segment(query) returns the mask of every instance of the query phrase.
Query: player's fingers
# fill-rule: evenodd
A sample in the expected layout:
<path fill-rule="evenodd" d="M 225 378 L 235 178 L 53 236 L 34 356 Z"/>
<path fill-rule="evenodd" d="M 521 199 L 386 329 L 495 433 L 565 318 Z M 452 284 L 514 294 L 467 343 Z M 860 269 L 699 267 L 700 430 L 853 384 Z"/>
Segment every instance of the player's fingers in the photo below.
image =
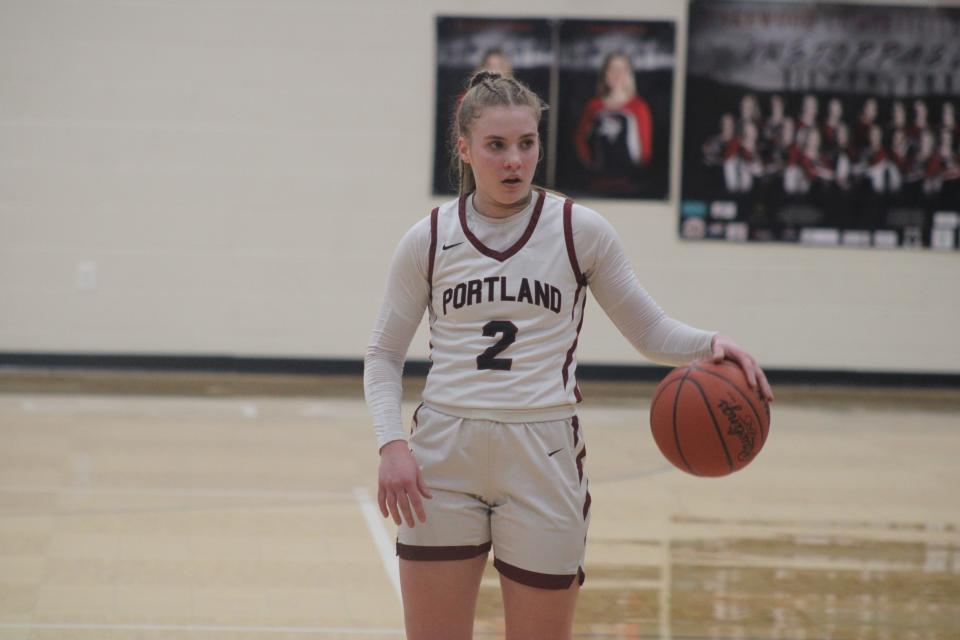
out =
<path fill-rule="evenodd" d="M 420 522 L 426 522 L 426 514 L 422 499 L 417 492 L 411 492 L 408 496 L 416 515 Z"/>
<path fill-rule="evenodd" d="M 757 389 L 757 367 L 753 359 L 748 356 L 743 359 L 741 365 L 743 368 L 749 385 L 751 389 Z"/>
<path fill-rule="evenodd" d="M 417 489 L 419 493 L 428 499 L 432 499 L 433 495 L 432 493 L 426 484 L 422 474 L 422 472 L 418 471 L 417 478 Z"/>
<path fill-rule="evenodd" d="M 379 508 L 381 515 L 385 518 L 389 516 L 388 511 L 386 505 L 386 494 L 383 486 L 379 484 L 378 489 L 378 493 L 377 500 Z"/>
<path fill-rule="evenodd" d="M 409 495 L 404 491 L 398 492 L 398 501 L 400 510 L 408 526 L 413 528 L 415 525 L 415 520 L 412 511 L 411 512 Z"/>
<path fill-rule="evenodd" d="M 720 345 L 719 340 L 714 342 L 712 349 L 712 356 L 714 364 L 718 364 L 722 362 L 726 356 L 725 352 L 722 346 Z"/>
<path fill-rule="evenodd" d="M 760 385 L 760 390 L 763 396 L 768 402 L 772 402 L 774 399 L 772 389 L 763 370 L 758 367 L 757 369 L 758 373 L 758 381 Z"/>
<path fill-rule="evenodd" d="M 737 363 L 742 369 L 747 380 L 748 384 L 751 389 L 756 389 L 757 385 L 756 364 L 752 358 L 744 352 L 736 350 L 731 350 L 729 357 Z"/>
<path fill-rule="evenodd" d="M 392 492 L 388 492 L 386 502 L 391 516 L 395 524 L 399 525 L 402 523 L 400 515 L 397 508 L 397 495 Z"/>

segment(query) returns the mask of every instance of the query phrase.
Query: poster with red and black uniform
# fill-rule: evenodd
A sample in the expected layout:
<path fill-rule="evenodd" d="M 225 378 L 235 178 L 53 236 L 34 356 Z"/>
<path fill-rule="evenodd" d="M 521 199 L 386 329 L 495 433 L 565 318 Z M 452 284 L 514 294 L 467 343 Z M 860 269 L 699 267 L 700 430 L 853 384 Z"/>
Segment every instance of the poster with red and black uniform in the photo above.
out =
<path fill-rule="evenodd" d="M 483 68 L 512 75 L 524 83 L 545 100 L 550 99 L 551 75 L 554 66 L 553 25 L 546 19 L 495 18 L 477 17 L 438 17 L 436 22 L 437 36 L 437 58 L 433 192 L 437 194 L 457 194 L 457 186 L 451 164 L 452 152 L 451 125 L 456 106 L 466 91 L 471 75 Z M 534 180 L 536 184 L 546 185 L 546 163 L 541 162 Z M 545 144 L 548 139 L 548 117 L 543 117 L 539 136 Z"/>
<path fill-rule="evenodd" d="M 923 247 L 950 251 L 960 248 L 960 131 L 956 111 L 960 104 L 960 8 L 723 0 L 690 0 L 679 234 L 684 238 L 782 242 L 870 247 Z"/>
<path fill-rule="evenodd" d="M 556 149 L 556 188 L 564 193 L 597 197 L 665 199 L 669 190 L 670 139 L 675 53 L 675 25 L 671 22 L 645 21 L 565 20 L 559 25 L 558 138 Z"/>

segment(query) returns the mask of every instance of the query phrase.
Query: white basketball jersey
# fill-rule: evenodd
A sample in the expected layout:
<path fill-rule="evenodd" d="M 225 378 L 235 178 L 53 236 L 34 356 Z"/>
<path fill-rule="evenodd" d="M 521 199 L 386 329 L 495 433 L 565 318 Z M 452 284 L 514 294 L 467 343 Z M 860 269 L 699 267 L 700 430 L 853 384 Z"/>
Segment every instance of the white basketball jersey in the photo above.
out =
<path fill-rule="evenodd" d="M 467 227 L 466 196 L 440 206 L 431 213 L 430 283 L 431 366 L 423 396 L 426 402 L 439 408 L 457 408 L 464 417 L 487 414 L 491 411 L 549 413 L 570 416 L 580 395 L 576 382 L 576 348 L 586 300 L 586 280 L 579 268 L 573 244 L 571 221 L 572 201 L 538 190 L 537 201 L 525 232 L 513 245 L 500 252 L 485 246 Z"/>

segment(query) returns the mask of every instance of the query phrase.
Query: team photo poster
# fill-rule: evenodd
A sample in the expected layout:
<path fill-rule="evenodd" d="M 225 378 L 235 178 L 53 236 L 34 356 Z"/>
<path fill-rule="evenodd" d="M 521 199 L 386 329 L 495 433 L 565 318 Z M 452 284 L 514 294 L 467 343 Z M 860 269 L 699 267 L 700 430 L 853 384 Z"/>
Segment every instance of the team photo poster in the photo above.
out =
<path fill-rule="evenodd" d="M 451 168 L 451 118 L 471 76 L 476 70 L 489 69 L 518 78 L 550 104 L 540 125 L 544 154 L 534 183 L 574 196 L 650 199 L 667 199 L 669 189 L 670 139 L 675 51 L 675 26 L 672 22 L 585 20 L 518 19 L 439 17 L 437 21 L 437 67 L 433 193 L 453 194 L 458 190 Z"/>
<path fill-rule="evenodd" d="M 957 109 L 960 104 L 960 9 L 805 3 L 690 0 L 679 234 L 686 239 L 799 242 L 804 244 L 876 247 L 923 247 L 955 251 L 960 245 L 960 165 Z"/>

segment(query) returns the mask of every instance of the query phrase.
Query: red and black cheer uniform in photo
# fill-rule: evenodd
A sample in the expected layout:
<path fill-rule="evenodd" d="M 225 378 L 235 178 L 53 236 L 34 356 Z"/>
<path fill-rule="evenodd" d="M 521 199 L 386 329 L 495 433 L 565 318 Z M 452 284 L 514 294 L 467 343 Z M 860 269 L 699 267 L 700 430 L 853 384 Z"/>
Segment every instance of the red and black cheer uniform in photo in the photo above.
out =
<path fill-rule="evenodd" d="M 645 100 L 635 96 L 623 105 L 615 109 L 607 108 L 600 97 L 594 97 L 588 102 L 575 133 L 575 146 L 579 158 L 586 167 L 597 174 L 592 182 L 597 189 L 616 191 L 634 189 L 639 167 L 650 164 L 652 156 L 653 126 L 651 112 Z"/>

